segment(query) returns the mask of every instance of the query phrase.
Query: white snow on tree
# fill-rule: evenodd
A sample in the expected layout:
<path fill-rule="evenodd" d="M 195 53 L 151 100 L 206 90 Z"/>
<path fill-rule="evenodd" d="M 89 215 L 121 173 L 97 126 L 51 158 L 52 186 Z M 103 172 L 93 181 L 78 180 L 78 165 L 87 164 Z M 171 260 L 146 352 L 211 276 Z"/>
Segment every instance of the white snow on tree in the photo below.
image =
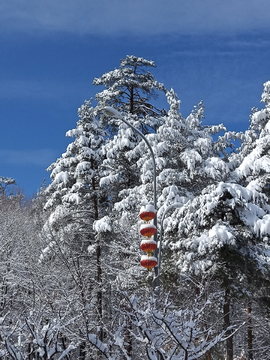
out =
<path fill-rule="evenodd" d="M 161 111 L 159 110 L 150 102 L 151 98 L 153 99 L 157 98 L 157 94 L 156 90 L 161 91 L 165 91 L 164 85 L 156 81 L 150 71 L 145 71 L 147 67 L 155 68 L 156 66 L 154 62 L 145 59 L 141 57 L 131 56 L 127 55 L 125 59 L 121 59 L 120 68 L 106 73 L 99 78 L 95 78 L 93 82 L 94 85 L 104 85 L 106 89 L 96 95 L 96 99 L 99 103 L 98 107 L 113 106 L 120 111 L 126 112 L 131 114 L 135 114 L 142 119 L 141 126 L 143 127 L 143 131 L 147 131 L 146 126 L 155 126 L 153 118 L 159 117 Z"/>
<path fill-rule="evenodd" d="M 0 194 L 5 194 L 6 188 L 11 185 L 15 185 L 16 183 L 16 182 L 13 178 L 0 176 Z"/>
<path fill-rule="evenodd" d="M 102 160 L 101 147 L 104 141 L 105 134 L 96 118 L 95 110 L 90 105 L 90 101 L 86 101 L 78 111 L 80 119 L 77 124 L 77 128 L 67 132 L 67 137 L 75 137 L 75 141 L 68 145 L 66 152 L 54 163 L 46 170 L 51 171 L 51 183 L 48 187 L 47 192 L 51 193 L 51 199 L 46 205 L 47 208 L 53 205 L 64 204 L 73 204 L 80 205 L 85 204 L 90 201 L 93 194 L 89 194 L 88 187 L 98 175 L 96 172 L 97 164 Z"/>

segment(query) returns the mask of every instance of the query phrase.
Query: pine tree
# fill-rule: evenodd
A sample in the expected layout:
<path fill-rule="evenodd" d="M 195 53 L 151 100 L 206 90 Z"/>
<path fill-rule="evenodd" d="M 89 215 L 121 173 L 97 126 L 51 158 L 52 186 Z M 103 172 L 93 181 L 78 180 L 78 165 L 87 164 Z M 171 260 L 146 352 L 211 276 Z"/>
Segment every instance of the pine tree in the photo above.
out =
<path fill-rule="evenodd" d="M 148 133 L 150 128 L 155 129 L 157 124 L 155 119 L 160 117 L 162 111 L 156 108 L 150 101 L 151 97 L 154 101 L 157 97 L 157 90 L 165 92 L 166 90 L 163 84 L 156 81 L 154 77 L 149 71 L 144 70 L 149 67 L 153 68 L 157 67 L 154 62 L 145 59 L 141 57 L 132 56 L 127 55 L 125 59 L 121 59 L 120 68 L 106 73 L 99 78 L 95 78 L 93 82 L 94 85 L 104 85 L 106 89 L 101 92 L 96 94 L 96 99 L 98 102 L 98 107 L 103 108 L 106 106 L 112 106 L 119 111 L 130 114 L 135 115 L 140 123 L 141 129 L 143 133 Z"/>
<path fill-rule="evenodd" d="M 224 319 L 226 326 L 230 325 L 230 305 L 234 296 L 240 296 L 245 297 L 261 287 L 262 282 L 267 282 L 270 268 L 267 254 L 269 250 L 268 235 L 269 201 L 265 191 L 269 170 L 269 158 L 268 153 L 269 143 L 267 127 L 267 108 L 258 113 L 253 111 L 250 129 L 242 136 L 243 144 L 238 153 L 234 154 L 225 159 L 227 168 L 234 170 L 221 181 L 208 186 L 199 194 L 185 203 L 181 209 L 174 212 L 174 217 L 169 218 L 165 230 L 171 242 L 167 244 L 171 248 L 174 262 L 182 273 L 188 273 L 202 278 L 210 276 L 218 281 L 224 290 Z M 227 359 L 233 359 L 233 348 L 232 339 L 228 339 L 227 348 Z M 172 235 L 178 232 L 178 241 L 173 240 Z"/>
<path fill-rule="evenodd" d="M 111 216 L 114 226 L 114 244 L 116 257 L 108 262 L 112 265 L 109 273 L 113 269 L 119 273 L 118 281 L 121 277 L 123 283 L 120 287 L 134 288 L 138 286 L 133 277 L 137 273 L 139 258 L 134 245 L 134 239 L 138 238 L 138 227 L 133 221 L 134 216 L 132 204 L 124 215 L 119 217 L 119 210 L 113 206 L 122 198 L 124 192 L 135 187 L 140 183 L 139 175 L 139 169 L 136 163 L 140 154 L 133 154 L 132 158 L 129 155 L 136 146 L 142 139 L 136 132 L 118 119 L 102 116 L 101 120 L 105 122 L 108 136 L 104 149 L 105 158 L 102 165 L 101 180 L 100 185 L 109 191 L 109 198 L 113 209 Z M 106 89 L 95 96 L 100 110 L 109 105 L 122 112 L 128 122 L 144 134 L 155 132 L 162 120 L 163 111 L 157 109 L 150 101 L 156 99 L 158 91 L 165 91 L 164 85 L 157 82 L 149 71 L 144 71 L 149 67 L 155 68 L 154 62 L 133 56 L 129 56 L 121 60 L 120 68 L 105 74 L 101 78 L 93 80 L 95 85 L 104 85 Z M 132 354 L 132 346 L 127 330 L 127 353 Z M 130 267 L 128 276 L 123 273 Z"/>
<path fill-rule="evenodd" d="M 96 95 L 96 100 L 99 102 L 97 108 L 101 110 L 106 106 L 112 106 L 123 113 L 123 114 L 132 125 L 144 134 L 151 132 L 155 132 L 162 122 L 162 114 L 164 113 L 149 102 L 157 97 L 157 91 L 166 91 L 163 84 L 157 82 L 149 71 L 143 70 L 149 67 L 155 68 L 154 62 L 133 55 L 121 60 L 120 68 L 104 74 L 101 78 L 96 78 L 93 83 L 96 85 L 104 85 L 106 89 Z M 106 157 L 103 163 L 103 171 L 101 184 L 110 188 L 110 196 L 113 204 L 119 200 L 119 194 L 123 189 L 133 187 L 139 183 L 139 176 L 136 161 L 139 155 L 133 154 L 132 158 L 128 156 L 130 151 L 134 149 L 137 144 L 141 142 L 141 137 L 125 124 L 118 119 L 112 118 L 105 116 L 105 118 L 113 128 L 107 125 L 108 138 L 104 150 Z"/>
<path fill-rule="evenodd" d="M 168 207 L 175 203 L 179 205 L 184 204 L 189 200 L 194 199 L 208 185 L 217 183 L 221 180 L 227 179 L 230 171 L 225 157 L 221 158 L 220 153 L 227 154 L 226 149 L 231 145 L 231 140 L 240 136 L 240 134 L 227 132 L 225 126 L 221 125 L 211 127 L 202 125 L 204 107 L 201 101 L 186 119 L 179 113 L 180 103 L 175 92 L 172 90 L 167 92 L 167 97 L 170 108 L 168 115 L 164 115 L 162 120 L 163 124 L 158 128 L 156 133 L 146 135 L 148 140 L 151 145 L 155 155 L 157 169 L 158 207 L 158 215 L 160 220 Z M 140 172 L 140 183 L 136 186 L 131 187 L 129 186 L 120 193 L 122 200 L 115 204 L 115 207 L 118 211 L 127 212 L 132 208 L 136 208 L 137 213 L 139 206 L 150 202 L 153 198 L 153 169 L 152 160 L 146 145 L 144 142 L 140 142 L 134 149 L 129 151 L 126 155 L 129 159 L 137 158 L 137 168 Z M 217 141 L 214 141 L 212 135 L 217 133 L 224 130 L 224 135 L 219 137 Z M 172 236 L 177 236 L 175 232 Z"/>
<path fill-rule="evenodd" d="M 270 118 L 269 114 L 270 104 L 270 83 L 269 81 L 264 84 L 264 90 L 260 99 L 266 106 L 261 110 L 253 108 L 250 117 L 250 124 L 249 129 L 245 132 L 242 144 L 238 153 L 232 156 L 232 169 L 234 170 L 232 174 L 234 181 L 244 185 L 251 191 L 255 190 L 265 195 L 267 204 L 269 204 L 269 189 L 270 171 L 269 122 Z M 261 320 L 263 323 L 265 313 L 264 308 L 267 304 L 269 281 L 269 269 L 268 261 L 265 262 L 264 256 L 262 256 L 263 264 L 260 272 L 259 272 L 261 280 L 259 286 L 253 286 L 257 299 L 253 297 L 247 299 L 247 307 L 248 327 L 247 331 L 248 343 L 248 347 L 247 352 L 249 360 L 253 359 L 257 352 L 256 347 L 260 349 L 264 347 L 253 341 L 252 308 L 257 309 L 256 318 L 262 316 Z M 263 255 L 268 251 L 269 233 L 268 229 L 269 225 L 268 221 L 270 209 L 268 205 L 268 209 L 263 216 L 259 216 L 255 220 L 254 225 L 254 229 L 256 233 L 257 241 L 257 245 Z M 256 300 L 263 306 L 259 307 L 264 311 L 258 311 L 256 304 Z M 254 284 L 254 279 L 249 279 L 250 284 Z M 264 355 L 261 354 L 256 356 L 262 357 Z M 262 297 L 263 301 L 260 300 Z"/>
<path fill-rule="evenodd" d="M 100 329 L 99 337 L 103 337 L 102 322 L 102 311 L 103 307 L 102 292 L 102 242 L 94 224 L 104 216 L 108 210 L 108 206 L 106 189 L 99 189 L 99 168 L 103 157 L 102 150 L 105 134 L 96 115 L 95 109 L 90 106 L 90 101 L 86 101 L 84 105 L 79 109 L 79 120 L 76 128 L 67 132 L 67 136 L 75 137 L 75 141 L 69 144 L 65 153 L 47 169 L 51 172 L 52 181 L 46 191 L 51 195 L 44 208 L 53 210 L 43 230 L 43 237 L 48 243 L 41 256 L 41 260 L 45 261 L 52 256 L 56 256 L 62 261 L 62 265 L 71 273 L 70 283 L 74 285 L 74 290 L 80 294 L 78 309 L 82 306 L 84 317 L 84 322 L 79 328 L 86 340 L 91 321 L 98 322 Z M 81 343 L 80 357 L 85 358 L 86 343 Z M 96 307 L 94 311 L 88 305 L 95 298 Z"/>

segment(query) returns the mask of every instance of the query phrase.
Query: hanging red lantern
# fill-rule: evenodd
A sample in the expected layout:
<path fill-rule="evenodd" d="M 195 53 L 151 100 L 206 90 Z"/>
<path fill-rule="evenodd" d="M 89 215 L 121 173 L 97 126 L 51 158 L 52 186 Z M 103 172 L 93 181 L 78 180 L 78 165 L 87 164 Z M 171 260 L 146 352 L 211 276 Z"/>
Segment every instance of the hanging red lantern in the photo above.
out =
<path fill-rule="evenodd" d="M 141 235 L 149 238 L 156 233 L 156 229 L 155 225 L 151 224 L 142 224 L 140 228 L 140 233 Z"/>
<path fill-rule="evenodd" d="M 141 258 L 141 263 L 140 261 L 141 266 L 145 267 L 149 271 L 157 265 L 157 261 L 156 257 L 152 256 L 148 257 L 150 256 L 143 255 Z"/>
<path fill-rule="evenodd" d="M 156 215 L 156 211 L 153 205 L 147 204 L 149 205 L 144 206 L 140 209 L 140 213 L 139 215 L 141 219 L 147 222 L 148 222 L 153 219 L 154 219 Z"/>
<path fill-rule="evenodd" d="M 157 245 L 155 241 L 153 240 L 142 240 L 140 247 L 141 249 L 142 250 L 146 252 L 150 255 L 150 253 L 154 251 L 156 249 Z"/>
<path fill-rule="evenodd" d="M 149 221 L 154 219 L 156 215 L 156 211 L 153 205 L 147 205 L 142 207 L 140 211 L 140 215 L 139 215 L 141 219 L 142 220 L 147 222 L 147 224 L 142 224 L 140 228 L 140 234 L 148 238 L 148 240 L 143 240 L 141 243 L 141 250 L 145 251 L 149 255 L 142 255 L 141 260 L 140 264 L 149 271 L 157 265 L 157 261 L 156 257 L 152 256 L 152 253 L 157 247 L 156 241 L 150 239 L 156 232 L 156 226 L 148 223 Z"/>

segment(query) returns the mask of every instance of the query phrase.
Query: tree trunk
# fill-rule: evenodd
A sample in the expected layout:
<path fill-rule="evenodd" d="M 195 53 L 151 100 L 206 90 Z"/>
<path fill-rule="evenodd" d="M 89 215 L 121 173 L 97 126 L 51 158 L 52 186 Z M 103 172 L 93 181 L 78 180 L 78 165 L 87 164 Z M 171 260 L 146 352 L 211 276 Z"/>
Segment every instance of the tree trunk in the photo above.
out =
<path fill-rule="evenodd" d="M 101 258 L 101 248 L 100 241 L 98 238 L 97 243 L 96 252 L 97 274 L 98 291 L 97 292 L 97 305 L 98 317 L 99 329 L 98 336 L 101 341 L 103 341 L 103 337 L 102 318 L 102 279 Z M 94 192 L 93 198 L 94 212 L 94 219 L 97 220 L 99 216 L 98 211 L 98 201 L 96 193 L 95 194 L 96 188 L 95 178 L 93 175 L 92 180 L 92 189 Z M 91 168 L 94 172 L 95 170 L 95 166 L 94 161 L 95 160 L 91 159 Z"/>
<path fill-rule="evenodd" d="M 98 242 L 96 251 L 97 261 L 97 281 L 98 285 L 97 300 L 98 320 L 100 328 L 99 333 L 99 338 L 102 342 L 103 338 L 102 319 L 102 293 L 101 284 L 102 280 L 101 263 L 101 247 L 99 242 Z"/>
<path fill-rule="evenodd" d="M 224 328 L 228 330 L 226 330 L 225 336 L 230 336 L 226 341 L 226 343 L 227 355 L 226 360 L 233 360 L 233 337 L 229 335 L 231 335 L 232 331 L 231 329 L 228 329 L 230 326 L 231 325 L 230 320 L 230 290 L 227 288 L 225 291 L 224 303 L 223 310 L 224 324 Z"/>
<path fill-rule="evenodd" d="M 130 108 L 129 110 L 132 115 L 134 111 L 134 88 L 135 87 L 131 86 L 130 93 Z"/>
<path fill-rule="evenodd" d="M 253 332 L 251 314 L 252 309 L 251 306 L 251 302 L 248 303 L 247 314 L 247 332 L 248 350 L 248 360 L 253 360 Z"/>

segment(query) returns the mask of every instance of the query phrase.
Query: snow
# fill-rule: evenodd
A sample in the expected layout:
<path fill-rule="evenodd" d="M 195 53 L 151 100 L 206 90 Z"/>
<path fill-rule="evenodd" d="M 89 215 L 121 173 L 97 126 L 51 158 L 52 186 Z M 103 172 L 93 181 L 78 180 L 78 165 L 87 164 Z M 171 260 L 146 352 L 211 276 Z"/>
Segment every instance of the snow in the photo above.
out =
<path fill-rule="evenodd" d="M 69 179 L 69 173 L 66 171 L 62 171 L 57 174 L 56 175 L 53 181 L 52 180 L 52 185 L 57 185 L 61 183 L 66 184 L 68 183 Z"/>
<path fill-rule="evenodd" d="M 80 195 L 81 194 L 75 193 L 70 193 L 68 194 L 63 196 L 63 202 L 71 203 L 79 205 L 81 202 L 82 204 L 82 199 Z"/>
<path fill-rule="evenodd" d="M 196 150 L 192 149 L 187 149 L 181 154 L 181 158 L 185 163 L 187 166 L 188 170 L 194 171 L 195 167 L 198 162 L 200 163 L 202 162 L 202 158 L 198 152 Z"/>
<path fill-rule="evenodd" d="M 102 187 L 107 186 L 111 184 L 112 184 L 118 180 L 119 176 L 117 174 L 113 175 L 115 174 L 110 174 L 110 175 L 102 177 L 100 181 L 100 186 Z"/>
<path fill-rule="evenodd" d="M 140 230 L 148 228 L 151 228 L 156 229 L 156 226 L 153 224 L 148 223 L 146 224 L 144 223 L 140 225 Z"/>
<path fill-rule="evenodd" d="M 262 219 L 258 219 L 256 223 L 254 225 L 254 231 L 257 235 L 258 236 L 269 235 L 270 233 L 270 215 L 268 214 L 266 214 Z"/>
<path fill-rule="evenodd" d="M 145 260 L 156 261 L 157 263 L 157 258 L 153 256 L 143 255 L 141 257 L 141 261 Z"/>
<path fill-rule="evenodd" d="M 140 214 L 144 212 L 151 212 L 156 213 L 156 210 L 153 205 L 149 204 L 146 205 L 141 207 L 140 212 Z"/>
<path fill-rule="evenodd" d="M 211 145 L 211 139 L 209 138 L 200 138 L 195 141 L 194 142 L 194 148 L 200 151 L 201 151 L 202 154 L 207 154 Z"/>
<path fill-rule="evenodd" d="M 55 241 L 51 241 L 47 247 L 42 250 L 42 253 L 39 258 L 39 262 L 41 262 L 45 260 L 46 260 L 46 259 L 51 253 L 52 249 L 56 246 L 56 242 Z"/>
<path fill-rule="evenodd" d="M 227 226 L 219 224 L 214 225 L 209 231 L 204 232 L 201 236 L 194 238 L 190 244 L 193 248 L 193 249 L 197 251 L 199 255 L 204 255 L 215 252 L 218 249 L 222 248 L 226 244 L 231 245 L 235 245 L 235 237 L 230 231 Z M 191 258 L 188 258 L 188 254 L 186 254 L 186 259 L 191 261 Z M 189 257 L 193 256 L 190 252 Z"/>
<path fill-rule="evenodd" d="M 101 342 L 97 336 L 98 335 L 92 334 L 88 334 L 88 340 L 94 345 L 104 354 L 106 354 L 106 358 L 110 360 L 110 359 L 114 360 L 113 359 L 109 354 L 108 347 L 102 342 Z"/>
<path fill-rule="evenodd" d="M 76 168 L 76 172 L 80 173 L 84 173 L 85 171 L 89 171 L 91 167 L 91 164 L 87 161 L 83 161 L 79 163 Z"/>
<path fill-rule="evenodd" d="M 151 239 L 149 240 L 143 240 L 141 241 L 141 245 L 144 244 L 156 244 L 156 241 L 155 241 Z"/>
<path fill-rule="evenodd" d="M 71 345 L 67 345 L 69 346 L 63 351 L 61 355 L 61 356 L 57 359 L 60 360 L 67 356 L 69 352 L 77 348 L 76 347 L 76 346 L 72 344 L 69 344 Z"/>
<path fill-rule="evenodd" d="M 257 147 L 249 156 L 245 158 L 240 166 L 237 170 L 238 174 L 246 177 L 253 173 L 257 172 L 261 169 L 270 172 L 270 159 L 265 156 L 263 158 L 259 152 Z"/>
<path fill-rule="evenodd" d="M 209 176 L 210 176 L 215 179 L 219 177 L 221 173 L 222 177 L 223 176 L 229 172 L 229 170 L 228 166 L 222 159 L 215 157 L 210 157 L 212 158 L 208 158 L 205 162 L 205 165 L 203 169 L 203 172 Z"/>
<path fill-rule="evenodd" d="M 110 232 L 112 231 L 111 222 L 111 220 L 109 216 L 106 216 L 99 220 L 96 220 L 93 225 L 93 228 L 97 233 Z"/>
<path fill-rule="evenodd" d="M 270 100 L 270 81 L 268 81 L 263 84 L 264 86 L 264 90 L 261 97 L 261 101 L 265 103 L 267 107 L 268 104 L 269 106 Z"/>
<path fill-rule="evenodd" d="M 225 225 L 216 224 L 213 228 L 209 230 L 209 237 L 213 245 L 215 238 L 217 241 L 217 243 L 220 248 L 222 244 L 234 245 L 235 243 L 235 238 L 234 236 L 228 229 Z"/>
<path fill-rule="evenodd" d="M 252 192 L 261 192 L 262 190 L 261 186 L 262 185 L 258 184 L 258 180 L 256 179 L 257 180 L 253 180 L 250 182 L 249 183 L 246 187 L 246 188 Z"/>
<path fill-rule="evenodd" d="M 251 118 L 253 122 L 258 123 L 265 119 L 265 118 L 267 114 L 265 113 L 265 109 L 258 111 L 252 114 Z"/>

